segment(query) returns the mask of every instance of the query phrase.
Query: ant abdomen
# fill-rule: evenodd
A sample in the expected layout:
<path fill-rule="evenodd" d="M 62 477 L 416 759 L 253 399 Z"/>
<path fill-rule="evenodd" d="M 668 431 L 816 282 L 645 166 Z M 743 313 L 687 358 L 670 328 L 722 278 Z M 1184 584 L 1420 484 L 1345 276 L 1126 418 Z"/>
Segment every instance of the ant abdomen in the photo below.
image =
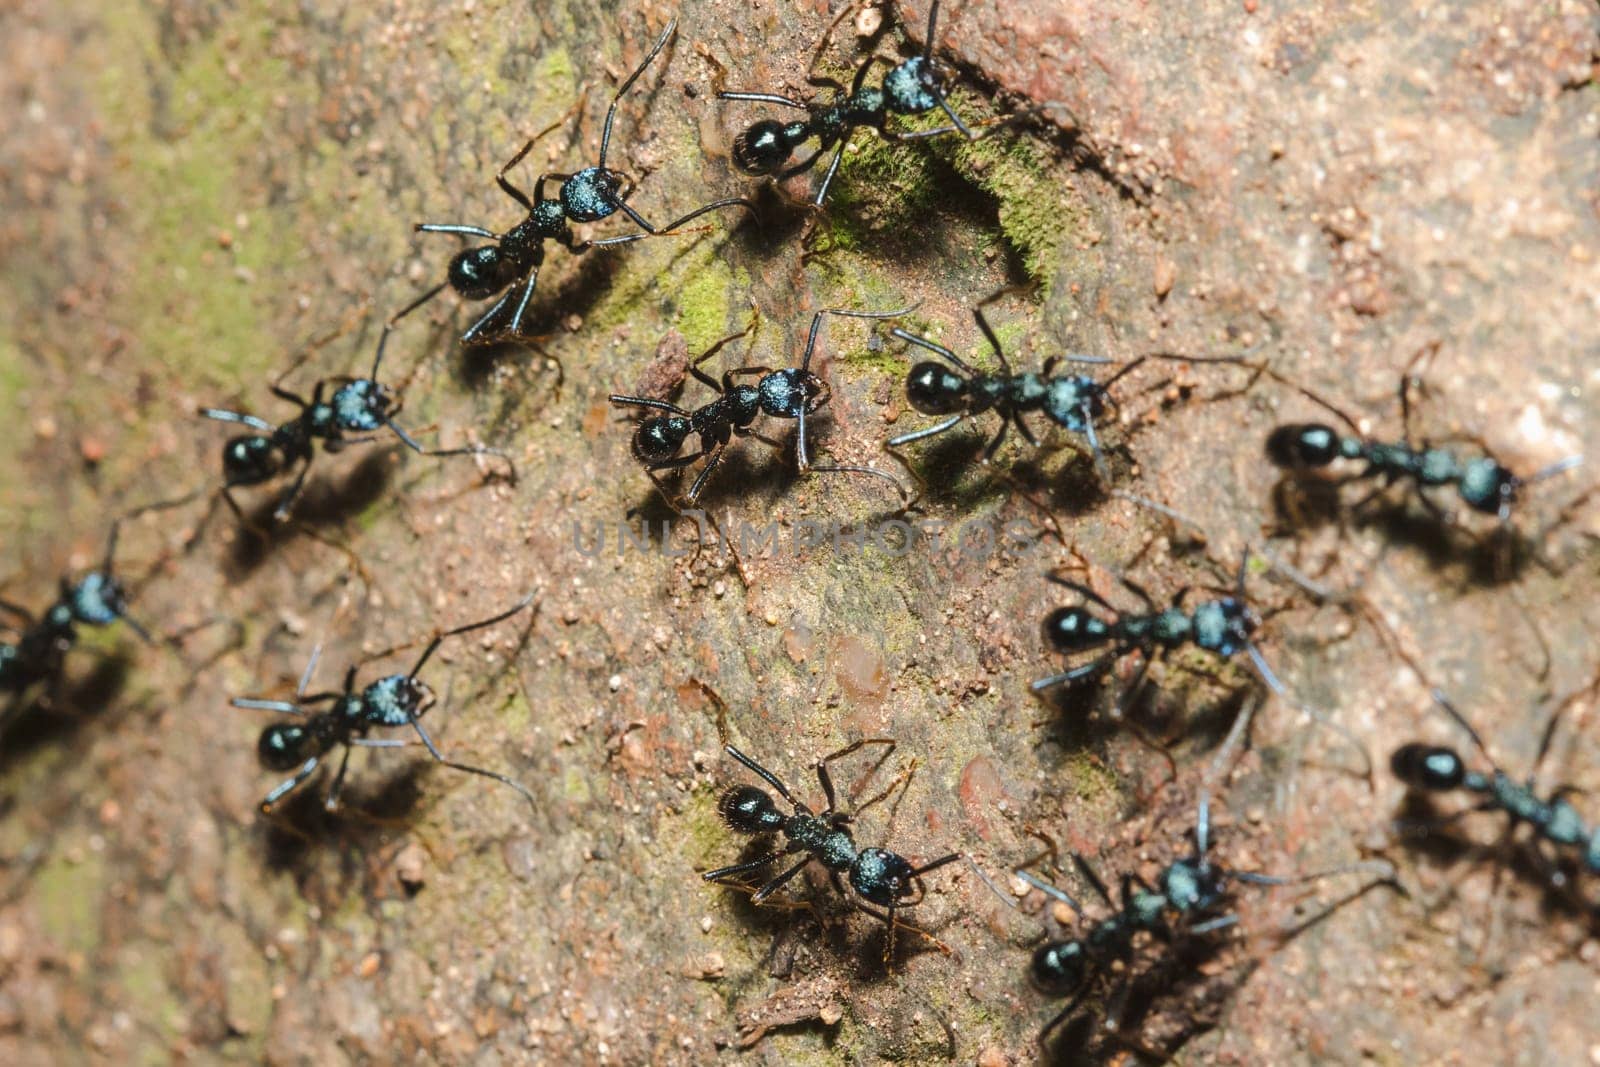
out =
<path fill-rule="evenodd" d="M 1267 439 L 1266 452 L 1270 460 L 1279 467 L 1302 468 L 1322 467 L 1329 464 L 1340 455 L 1340 437 L 1333 428 L 1323 424 L 1288 424 L 1274 429 Z"/>
<path fill-rule="evenodd" d="M 786 819 L 776 807 L 771 797 L 758 787 L 742 785 L 728 789 L 718 801 L 718 813 L 726 824 L 735 831 L 748 834 L 760 834 L 777 832 L 784 826 Z"/>
<path fill-rule="evenodd" d="M 518 272 L 501 253 L 501 249 L 495 245 L 486 245 L 463 250 L 451 259 L 447 275 L 450 286 L 464 298 L 474 300 L 486 299 L 502 290 L 514 280 Z"/>
<path fill-rule="evenodd" d="M 1075 652 L 1099 647 L 1109 639 L 1109 628 L 1105 621 L 1097 617 L 1084 608 L 1074 606 L 1054 610 L 1046 618 L 1042 627 L 1045 640 L 1056 650 L 1062 652 Z"/>
<path fill-rule="evenodd" d="M 784 123 L 777 120 L 767 119 L 755 122 L 736 137 L 732 153 L 735 164 L 742 172 L 754 176 L 766 176 L 776 173 L 788 159 L 797 143 L 805 138 L 806 130 L 804 123 Z"/>
<path fill-rule="evenodd" d="M 1043 943 L 1034 951 L 1030 965 L 1030 980 L 1043 993 L 1057 996 L 1066 995 L 1082 984 L 1086 974 L 1086 959 L 1082 943 L 1078 941 L 1056 941 Z"/>
<path fill-rule="evenodd" d="M 263 767 L 273 771 L 286 772 L 298 768 L 308 756 L 308 750 L 312 741 L 312 734 L 305 726 L 295 723 L 281 723 L 266 727 L 261 734 L 258 744 L 258 758 Z"/>
<path fill-rule="evenodd" d="M 632 452 L 637 460 L 647 463 L 664 462 L 675 458 L 692 428 L 690 420 L 681 416 L 673 415 L 648 418 L 638 424 L 632 440 Z"/>
<path fill-rule="evenodd" d="M 246 435 L 229 439 L 223 446 L 222 461 L 225 478 L 228 484 L 239 485 L 255 484 L 270 479 L 282 469 L 283 457 L 271 437 L 263 435 Z"/>
<path fill-rule="evenodd" d="M 966 379 L 938 362 L 924 361 L 915 365 L 906 379 L 907 400 L 918 413 L 932 415 L 951 414 L 964 409 L 968 385 Z"/>
<path fill-rule="evenodd" d="M 1465 768 L 1459 756 L 1449 748 L 1410 742 L 1396 750 L 1391 757 L 1391 767 L 1396 776 L 1408 786 L 1433 791 L 1448 791 L 1459 787 L 1465 779 Z"/>

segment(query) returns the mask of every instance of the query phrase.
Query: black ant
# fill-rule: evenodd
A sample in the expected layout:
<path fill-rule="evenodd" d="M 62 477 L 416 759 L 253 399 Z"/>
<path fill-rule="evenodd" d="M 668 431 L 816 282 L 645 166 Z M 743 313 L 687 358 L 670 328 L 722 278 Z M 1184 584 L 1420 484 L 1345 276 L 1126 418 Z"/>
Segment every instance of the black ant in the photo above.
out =
<path fill-rule="evenodd" d="M 1114 362 L 1107 358 L 1072 354 L 1048 357 L 1040 372 L 1014 373 L 982 308 L 1015 290 L 1003 289 L 982 300 L 972 311 L 978 326 L 1000 364 L 1000 374 L 988 374 L 974 369 L 948 348 L 895 326 L 890 334 L 937 354 L 957 370 L 930 360 L 917 363 L 906 377 L 906 393 L 909 404 L 921 414 L 951 416 L 935 425 L 889 439 L 888 446 L 896 447 L 943 433 L 965 420 L 993 409 L 1001 418 L 999 429 L 983 451 L 983 462 L 990 463 L 1012 424 L 1030 445 L 1039 443 L 1021 416 L 1037 411 L 1056 424 L 1087 439 L 1098 474 L 1109 481 L 1109 474 L 1096 433 L 1096 422 L 1104 415 L 1107 403 L 1117 404 L 1109 390 L 1116 382 L 1143 363 L 1148 356 L 1131 360 L 1104 382 L 1079 374 L 1053 374 L 1060 362 L 1103 364 Z"/>
<path fill-rule="evenodd" d="M 1309 883 L 1352 871 L 1380 872 L 1379 884 L 1393 881 L 1393 868 L 1385 862 L 1351 864 L 1307 875 L 1283 877 L 1226 868 L 1209 858 L 1210 830 L 1209 796 L 1202 794 L 1194 832 L 1194 851 L 1163 868 L 1153 886 L 1136 873 L 1124 873 L 1120 885 L 1121 906 L 1116 905 L 1106 884 L 1079 852 L 1071 853 L 1078 871 L 1113 914 L 1092 923 L 1078 939 L 1046 941 L 1034 951 L 1029 970 L 1031 981 L 1043 994 L 1071 997 L 1066 1006 L 1043 1027 L 1037 1040 L 1045 1046 L 1052 1031 L 1076 1012 L 1096 976 L 1124 969 L 1134 956 L 1137 936 L 1143 933 L 1171 946 L 1183 939 L 1199 938 L 1237 925 L 1239 916 L 1226 910 L 1234 897 L 1229 882 L 1268 887 Z M 1048 851 L 1015 871 L 1016 876 L 1049 897 L 1067 905 L 1082 921 L 1088 920 L 1085 910 L 1074 897 L 1033 874 L 1027 867 L 1055 851 L 1047 838 Z M 1132 984 L 1125 979 L 1107 1014 L 1106 1029 L 1116 1030 Z"/>
<path fill-rule="evenodd" d="M 724 198 L 703 206 L 658 229 L 626 203 L 636 184 L 630 176 L 605 166 L 611 132 L 619 101 L 666 45 L 678 25 L 674 18 L 655 42 L 648 55 L 618 88 L 605 119 L 597 164 L 572 174 L 546 173 L 539 175 L 531 198 L 506 178 L 507 173 L 524 159 L 539 140 L 565 122 L 564 118 L 534 136 L 501 168 L 495 179 L 500 188 L 528 212 L 527 218 L 503 234 L 472 225 L 423 223 L 414 228 L 420 232 L 449 233 L 482 238 L 496 243 L 462 250 L 450 262 L 446 279 L 422 295 L 393 317 L 397 320 L 438 295 L 447 285 L 467 300 L 483 300 L 504 292 L 503 296 L 462 335 L 462 343 L 475 343 L 509 303 L 516 301 L 505 334 L 517 337 L 544 259 L 544 241 L 552 239 L 576 255 L 595 247 L 624 244 L 650 237 L 673 235 L 678 227 L 708 212 L 736 205 L 754 213 L 754 204 L 743 198 Z M 568 223 L 593 223 L 620 211 L 645 232 L 576 242 Z M 556 198 L 544 198 L 544 184 L 551 179 L 562 182 Z"/>
<path fill-rule="evenodd" d="M 1159 610 L 1146 590 L 1125 576 L 1120 581 L 1146 604 L 1145 613 L 1122 612 L 1086 585 L 1049 572 L 1045 579 L 1083 596 L 1112 615 L 1104 619 L 1081 605 L 1056 609 L 1047 616 L 1042 627 L 1046 642 L 1064 656 L 1110 646 L 1106 653 L 1088 662 L 1030 683 L 1035 693 L 1095 674 L 1128 653 L 1138 651 L 1144 654 L 1138 674 L 1124 696 L 1124 706 L 1142 685 L 1151 661 L 1189 643 L 1225 659 L 1244 650 L 1262 681 L 1277 695 L 1289 700 L 1289 694 L 1251 639 L 1263 618 L 1246 600 L 1245 579 L 1249 562 L 1248 548 L 1241 562 L 1232 593 L 1199 604 L 1189 612 L 1182 607 L 1191 587 L 1180 587 L 1167 608 Z"/>
<path fill-rule="evenodd" d="M 888 926 L 883 958 L 888 961 L 892 953 L 897 910 L 918 904 L 926 894 L 920 876 L 960 859 L 961 853 L 951 853 L 917 866 L 896 853 L 877 847 L 858 849 L 849 827 L 855 818 L 890 795 L 898 787 L 909 786 L 910 772 L 849 813 L 839 811 L 828 764 L 867 746 L 885 745 L 884 760 L 893 750 L 896 742 L 885 737 L 859 740 L 817 761 L 815 770 L 827 804 L 818 814 L 794 797 L 778 777 L 728 743 L 724 751 L 771 786 L 794 811 L 784 815 L 767 792 L 753 785 L 730 786 L 718 801 L 718 812 L 730 829 L 746 835 L 782 835 L 786 840 L 784 846 L 759 858 L 703 873 L 704 881 L 743 886 L 728 879 L 767 868 L 787 857 L 804 852 L 804 857 L 760 886 L 752 895 L 752 902 L 761 904 L 812 862 L 821 862 L 837 892 L 849 899 L 840 877 L 844 875 L 857 898 L 851 901 L 856 908 L 884 922 Z"/>
<path fill-rule="evenodd" d="M 1437 687 L 1431 697 L 1466 732 L 1490 766 L 1490 773 L 1469 770 L 1460 755 L 1452 748 L 1419 742 L 1404 744 L 1391 757 L 1391 770 L 1408 788 L 1433 793 L 1464 792 L 1478 797 L 1478 803 L 1458 814 L 1499 810 L 1510 820 L 1501 843 L 1502 850 L 1522 823 L 1531 826 L 1536 836 L 1561 850 L 1572 850 L 1588 873 L 1600 874 L 1600 824 L 1588 825 L 1566 797 L 1581 791 L 1571 786 L 1558 787 L 1547 799 L 1539 797 L 1535 785 L 1536 772 L 1549 751 L 1561 713 L 1583 693 L 1576 694 L 1559 704 L 1549 716 L 1527 778 L 1519 784 L 1496 764 L 1477 731 Z M 1550 870 L 1553 885 L 1564 885 L 1564 876 Z M 1597 687 L 1592 684 L 1587 691 L 1591 696 Z M 1544 863 L 1543 854 L 1535 852 Z"/>
<path fill-rule="evenodd" d="M 1334 414 L 1353 432 L 1342 436 L 1334 427 L 1320 423 L 1294 423 L 1276 427 L 1268 437 L 1265 448 L 1268 458 L 1279 467 L 1298 473 L 1325 468 L 1340 460 L 1362 461 L 1366 467 L 1340 481 L 1382 478 L 1382 483 L 1354 506 L 1356 512 L 1398 481 L 1413 483 L 1416 497 L 1435 518 L 1448 521 L 1446 514 L 1429 495 L 1429 489 L 1452 486 L 1463 503 L 1473 511 L 1497 517 L 1502 525 L 1509 523 L 1511 510 L 1525 487 L 1570 470 L 1582 463 L 1582 456 L 1570 456 L 1527 476 L 1518 476 L 1488 454 L 1466 459 L 1449 450 L 1412 442 L 1410 390 L 1414 384 L 1413 366 L 1436 351 L 1437 344 L 1428 346 L 1414 356 L 1401 376 L 1398 392 L 1402 415 L 1403 440 L 1388 443 L 1367 437 L 1352 417 L 1306 388 L 1287 383 L 1315 403 Z"/>
<path fill-rule="evenodd" d="M 128 593 L 122 581 L 115 575 L 113 564 L 122 518 L 112 522 L 104 556 L 98 568 L 74 581 L 63 575 L 57 601 L 36 618 L 26 607 L 0 598 L 0 610 L 15 619 L 15 640 L 0 642 L 0 690 L 12 694 L 14 703 L 33 684 L 59 679 L 67 652 L 77 643 L 79 626 L 108 627 L 120 619 L 147 644 L 155 643 L 151 633 L 128 613 Z"/>
<path fill-rule="evenodd" d="M 826 314 L 868 319 L 889 319 L 908 313 L 911 307 L 882 313 L 832 308 L 815 312 L 800 366 L 776 370 L 765 366 L 742 367 L 725 371 L 719 384 L 697 366 L 729 341 L 749 333 L 753 326 L 718 342 L 689 367 L 695 378 L 718 393 L 718 398 L 692 412 L 664 400 L 617 394 L 610 395 L 610 403 L 667 412 L 640 420 L 631 441 L 633 454 L 654 480 L 658 471 L 685 467 L 703 458 L 706 462 L 684 498 L 692 506 L 721 462 L 732 436 L 758 436 L 749 429 L 759 415 L 797 420 L 796 454 L 798 471 L 856 473 L 880 478 L 895 486 L 903 501 L 907 496 L 900 482 L 888 473 L 861 465 L 812 465 L 807 444 L 807 418 L 830 401 L 831 386 L 808 368 Z M 686 456 L 679 454 L 690 434 L 699 434 L 700 448 Z M 735 379 L 742 376 L 757 377 L 755 384 L 737 384 Z"/>
<path fill-rule="evenodd" d="M 883 55 L 869 56 L 861 63 L 848 90 L 835 79 L 811 76 L 808 82 L 834 91 L 830 103 L 802 102 L 778 94 L 719 91 L 718 99 L 776 104 L 807 113 L 807 119 L 787 122 L 762 118 L 740 133 L 733 144 L 733 159 L 740 171 L 753 176 L 775 176 L 780 182 L 810 170 L 833 146 L 837 146 L 813 202 L 821 208 L 854 129 L 873 128 L 887 141 L 913 141 L 958 132 L 969 140 L 979 140 L 1003 126 L 977 133 L 965 123 L 947 103 L 942 75 L 933 56 L 939 0 L 932 3 L 923 53 L 896 63 Z M 940 108 L 952 123 L 929 130 L 891 131 L 887 126 L 890 115 L 917 115 Z M 783 166 L 802 143 L 813 137 L 819 142 L 815 153 L 788 169 Z M 866 87 L 865 81 L 875 62 L 893 63 L 880 88 Z M 828 38 L 826 34 L 812 58 L 813 71 Z"/>
<path fill-rule="evenodd" d="M 527 788 L 505 775 L 446 759 L 419 720 L 435 703 L 434 693 L 417 676 L 443 640 L 489 627 L 520 612 L 534 601 L 532 592 L 509 609 L 491 617 L 442 632 L 436 632 L 408 673 L 384 676 L 357 690 L 356 677 L 360 665 L 352 665 L 346 672 L 342 690 L 305 694 L 320 653 L 320 646 L 314 651 L 292 701 L 234 697 L 233 707 L 281 712 L 301 716 L 299 720 L 276 723 L 264 728 L 258 743 L 258 756 L 265 769 L 295 774 L 270 791 L 261 803 L 261 811 L 269 814 L 275 804 L 309 778 L 329 752 L 342 745 L 342 758 L 324 803 L 328 811 L 336 810 L 352 747 L 385 748 L 405 747 L 417 742 L 393 738 L 368 738 L 367 733 L 374 728 L 412 727 L 434 760 L 448 767 L 499 781 L 518 791 L 537 810 L 536 798 Z M 311 710 L 322 704 L 330 705 L 322 710 Z"/>
<path fill-rule="evenodd" d="M 273 395 L 297 405 L 301 411 L 295 418 L 276 426 L 258 417 L 223 409 L 201 408 L 198 414 L 210 419 L 241 424 L 259 432 L 232 437 L 223 446 L 222 459 L 225 482 L 221 493 L 236 515 L 243 516 L 230 491 L 234 486 L 258 486 L 299 465 L 294 482 L 280 497 L 272 516 L 278 522 L 286 521 L 304 485 L 314 454 L 314 441 L 322 440 L 324 452 L 335 453 L 351 445 L 373 442 L 384 427 L 392 430 L 402 443 L 420 455 L 440 457 L 458 455 L 491 455 L 506 460 L 510 482 L 516 482 L 515 464 L 502 450 L 476 444 L 456 449 L 425 449 L 394 420 L 403 408 L 403 400 L 377 379 L 393 324 L 392 320 L 382 331 L 369 377 L 361 378 L 342 376 L 318 380 L 309 401 L 283 388 L 278 381 L 269 386 Z M 331 397 L 324 401 L 324 392 L 330 385 L 334 387 Z"/>

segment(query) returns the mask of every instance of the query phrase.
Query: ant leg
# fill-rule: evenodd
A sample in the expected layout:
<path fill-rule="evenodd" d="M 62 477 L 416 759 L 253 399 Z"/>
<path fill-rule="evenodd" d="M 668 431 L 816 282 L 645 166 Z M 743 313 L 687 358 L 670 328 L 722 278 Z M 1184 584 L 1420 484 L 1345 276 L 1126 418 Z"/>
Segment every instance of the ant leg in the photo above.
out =
<path fill-rule="evenodd" d="M 244 414 L 223 409 L 207 408 L 200 408 L 197 413 L 204 418 L 245 425 L 264 434 L 271 434 L 277 429 L 274 425 L 254 415 Z"/>
<path fill-rule="evenodd" d="M 692 483 L 689 491 L 685 498 L 686 502 L 693 506 L 698 500 L 700 495 L 713 472 L 720 466 L 725 453 L 726 443 L 718 443 L 708 451 L 701 450 L 707 457 L 705 465 Z"/>
<path fill-rule="evenodd" d="M 1422 388 L 1421 378 L 1413 374 L 1413 370 L 1419 362 L 1426 362 L 1437 352 L 1441 345 L 1440 341 L 1433 341 L 1419 349 L 1408 362 L 1401 375 L 1398 389 L 1398 393 L 1402 416 L 1402 439 L 1408 449 L 1415 450 L 1415 439 L 1411 425 L 1412 410 L 1409 393 L 1412 387 Z"/>
<path fill-rule="evenodd" d="M 571 173 L 553 172 L 543 172 L 536 180 L 533 197 L 535 201 L 542 201 L 546 199 L 543 193 L 545 182 L 551 180 L 563 183 L 572 177 Z"/>
<path fill-rule="evenodd" d="M 0 598 L 0 609 L 10 613 L 22 623 L 24 627 L 32 625 L 34 618 L 29 610 L 16 603 Z"/>
<path fill-rule="evenodd" d="M 1038 679 L 1030 683 L 1030 690 L 1037 693 L 1056 686 L 1070 683 L 1099 672 L 1115 659 L 1115 655 L 1105 656 L 1061 673 Z"/>
<path fill-rule="evenodd" d="M 815 769 L 821 787 L 827 802 L 826 812 L 833 812 L 837 807 L 834 787 L 827 768 L 829 763 L 854 753 L 864 747 L 878 745 L 885 746 L 885 750 L 871 768 L 874 772 L 891 755 L 898 743 L 890 738 L 864 738 L 848 745 L 818 760 Z"/>
<path fill-rule="evenodd" d="M 953 351 L 926 338 L 909 332 L 900 327 L 893 327 L 890 332 L 891 336 L 904 340 L 934 353 L 969 375 L 976 375 L 975 369 L 959 358 Z"/>
<path fill-rule="evenodd" d="M 810 813 L 810 809 L 795 798 L 778 777 L 730 744 L 725 744 L 724 749 L 727 754 L 768 783 L 792 806 L 805 813 Z"/>
<path fill-rule="evenodd" d="M 519 298 L 521 303 L 526 304 L 527 294 L 531 290 L 531 286 L 523 286 L 519 283 L 504 294 L 482 315 L 474 323 L 461 337 L 462 344 L 470 344 L 476 342 L 492 321 L 496 319 L 501 311 L 517 292 L 520 285 L 524 290 L 523 295 Z"/>
<path fill-rule="evenodd" d="M 324 802 L 324 810 L 331 812 L 337 810 L 339 806 L 339 799 L 345 779 L 351 752 L 351 745 L 344 745 L 344 751 L 339 766 Z"/>
<path fill-rule="evenodd" d="M 1009 420 L 1002 418 L 999 429 L 983 452 L 982 461 L 986 465 L 991 463 L 1000 445 L 1005 439 L 1009 425 Z"/>
<path fill-rule="evenodd" d="M 270 814 L 274 806 L 277 802 L 304 782 L 316 769 L 321 758 L 313 755 L 293 776 L 276 787 L 261 801 L 260 809 L 263 814 Z"/>
<path fill-rule="evenodd" d="M 1114 911 L 1117 907 L 1105 883 L 1083 855 L 1075 851 L 1071 854 L 1076 868 L 1106 905 Z"/>
<path fill-rule="evenodd" d="M 703 881 L 722 883 L 727 878 L 757 870 L 769 866 L 777 861 L 793 854 L 795 850 L 792 846 L 771 853 L 757 859 L 709 871 L 702 874 Z M 730 883 L 738 885 L 743 883 Z"/>
<path fill-rule="evenodd" d="M 489 770 L 453 761 L 444 757 L 414 714 L 408 709 L 407 719 L 417 732 L 433 759 L 445 766 L 468 773 L 488 778 L 510 786 L 526 799 L 535 813 L 539 811 L 537 800 L 532 792 L 508 776 Z"/>
<path fill-rule="evenodd" d="M 891 438 L 886 444 L 890 447 L 899 447 L 906 444 L 943 433 L 953 428 L 969 416 L 967 412 L 962 412 L 930 427 Z"/>
<path fill-rule="evenodd" d="M 1040 1031 L 1037 1040 L 1041 1050 L 1048 1047 L 1050 1034 L 1074 1015 L 1087 992 L 1087 985 L 1074 994 L 1063 1009 L 1050 1019 Z"/>
<path fill-rule="evenodd" d="M 571 108 L 553 123 L 538 132 L 509 160 L 504 164 L 497 174 L 496 179 L 497 183 L 503 191 L 531 213 L 536 206 L 529 197 L 505 178 L 509 171 L 519 164 L 539 141 L 555 130 L 563 126 L 582 110 L 586 102 L 587 91 L 579 95 L 578 99 Z"/>
<path fill-rule="evenodd" d="M 860 465 L 810 465 L 807 469 L 814 473 L 853 473 L 872 476 L 887 482 L 894 487 L 902 503 L 901 514 L 910 507 L 911 498 L 902 482 L 887 472 Z"/>
<path fill-rule="evenodd" d="M 520 336 L 522 332 L 522 322 L 527 308 L 536 287 L 539 270 L 539 266 L 535 265 L 525 279 L 523 283 L 523 291 L 510 320 L 506 332 L 513 336 Z"/>
<path fill-rule="evenodd" d="M 493 455 L 505 461 L 508 467 L 508 481 L 514 486 L 518 480 L 515 463 L 509 455 L 502 450 L 480 444 L 476 444 L 452 449 L 425 449 L 400 426 L 392 420 L 386 419 L 385 423 L 390 427 L 405 445 L 420 455 L 439 457 L 462 455 Z"/>
<path fill-rule="evenodd" d="M 820 209 L 824 204 L 828 190 L 841 164 L 843 155 L 850 139 L 847 135 L 841 139 L 824 174 L 821 184 L 813 200 L 814 206 Z"/>
<path fill-rule="evenodd" d="M 290 487 L 281 497 L 273 513 L 274 520 L 278 522 L 287 521 L 294 502 L 300 494 L 307 478 L 312 461 L 312 457 L 308 455 Z"/>
<path fill-rule="evenodd" d="M 754 93 L 739 91 L 720 91 L 716 94 L 717 99 L 736 101 L 770 103 L 803 111 L 809 110 L 806 104 L 781 95 L 764 93 Z"/>
<path fill-rule="evenodd" d="M 855 4 L 846 4 L 839 15 L 835 17 L 823 34 L 813 52 L 808 68 L 808 78 L 815 74 L 816 69 L 831 37 L 839 25 L 854 9 Z"/>
<path fill-rule="evenodd" d="M 751 897 L 752 903 L 759 905 L 784 886 L 812 862 L 813 858 L 808 855 L 803 859 L 761 886 Z"/>
<path fill-rule="evenodd" d="M 689 369 L 691 374 L 698 380 L 720 394 L 729 388 L 725 383 L 720 384 L 700 369 L 700 364 L 711 358 L 723 349 L 728 344 L 738 339 L 749 335 L 758 328 L 760 321 L 759 309 L 752 305 L 752 314 L 749 324 L 742 330 L 719 339 L 691 362 Z"/>

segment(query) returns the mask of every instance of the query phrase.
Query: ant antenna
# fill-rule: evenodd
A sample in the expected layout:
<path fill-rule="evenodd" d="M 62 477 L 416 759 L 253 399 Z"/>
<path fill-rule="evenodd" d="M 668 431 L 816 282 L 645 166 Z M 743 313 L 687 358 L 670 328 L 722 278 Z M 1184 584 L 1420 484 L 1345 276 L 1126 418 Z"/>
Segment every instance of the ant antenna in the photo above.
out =
<path fill-rule="evenodd" d="M 920 300 L 904 308 L 890 311 L 874 312 L 840 308 L 829 308 L 820 310 L 814 314 L 800 368 L 803 372 L 809 370 L 809 364 L 819 333 L 824 315 L 835 315 L 866 319 L 889 319 L 899 317 L 909 313 L 920 306 Z"/>
<path fill-rule="evenodd" d="M 598 167 L 604 170 L 612 127 L 616 111 L 622 97 L 663 49 L 677 28 L 677 20 L 673 17 L 656 41 L 648 55 L 620 86 L 609 107 L 604 126 L 598 160 Z"/>
<path fill-rule="evenodd" d="M 424 650 L 407 677 L 414 680 L 433 653 L 445 639 L 488 627 L 513 616 L 532 603 L 538 591 L 531 591 L 527 595 L 510 608 L 492 617 L 436 634 Z"/>
<path fill-rule="evenodd" d="M 1480 736 L 1461 711 L 1455 707 L 1441 689 L 1433 687 L 1430 694 L 1435 702 L 1458 724 L 1464 729 L 1478 749 L 1497 771 L 1499 768 Z"/>

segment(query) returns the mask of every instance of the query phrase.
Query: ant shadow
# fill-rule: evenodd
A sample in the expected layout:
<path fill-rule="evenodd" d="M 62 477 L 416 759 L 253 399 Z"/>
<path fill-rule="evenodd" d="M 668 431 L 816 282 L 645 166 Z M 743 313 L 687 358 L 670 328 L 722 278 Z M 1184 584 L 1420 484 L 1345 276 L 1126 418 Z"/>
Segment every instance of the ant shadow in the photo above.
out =
<path fill-rule="evenodd" d="M 381 895 L 377 880 L 388 867 L 385 845 L 394 844 L 419 822 L 423 781 L 432 769 L 428 763 L 416 762 L 389 775 L 375 787 L 347 782 L 339 807 L 331 812 L 324 806 L 328 768 L 279 802 L 263 820 L 264 858 L 269 870 L 291 874 L 303 896 L 333 907 L 357 888 L 369 897 Z"/>
<path fill-rule="evenodd" d="M 1434 572 L 1462 571 L 1468 583 L 1487 588 L 1514 583 L 1538 557 L 1537 544 L 1513 525 L 1495 525 L 1481 534 L 1419 509 L 1412 500 L 1377 500 L 1361 509 L 1344 505 L 1337 484 L 1295 480 L 1285 477 L 1273 487 L 1271 504 L 1280 532 L 1292 535 L 1337 526 L 1342 538 L 1349 529 L 1374 529 L 1385 543 L 1417 552 Z"/>
<path fill-rule="evenodd" d="M 1251 958 L 1211 977 L 1201 973 L 1222 954 L 1226 939 L 1187 937 L 1170 946 L 1150 969 L 1132 978 L 1115 1031 L 1106 1029 L 1094 1008 L 1082 1008 L 1058 1030 L 1041 1061 L 1053 1065 L 1105 1065 L 1130 1062 L 1168 1063 L 1189 1042 L 1221 1025 L 1227 1005 L 1260 966 L 1260 960 Z M 1085 998 L 1091 1004 L 1105 1003 L 1105 995 Z"/>
<path fill-rule="evenodd" d="M 1600 907 L 1579 897 L 1579 887 L 1583 876 L 1580 865 L 1567 856 L 1552 857 L 1527 838 L 1520 838 L 1497 851 L 1495 846 L 1475 842 L 1455 829 L 1453 817 L 1444 815 L 1426 797 L 1407 792 L 1394 819 L 1400 830 L 1398 836 L 1403 847 L 1438 869 L 1453 868 L 1467 861 L 1486 856 L 1492 862 L 1501 863 L 1518 882 L 1541 892 L 1540 911 L 1545 916 L 1561 916 L 1583 921 L 1591 931 L 1600 931 Z M 1552 874 L 1561 874 L 1562 884 L 1552 883 Z"/>
<path fill-rule="evenodd" d="M 336 479 L 311 476 L 296 501 L 288 522 L 276 522 L 273 513 L 279 496 L 270 493 L 246 510 L 244 523 L 235 523 L 236 534 L 226 561 L 224 576 L 233 585 L 248 579 L 257 569 L 299 533 L 308 532 L 320 539 L 318 528 L 337 527 L 378 502 L 388 492 L 395 474 L 394 458 L 404 446 L 397 444 L 369 449 L 357 464 Z"/>
<path fill-rule="evenodd" d="M 99 656 L 94 668 L 87 674 L 76 678 L 63 674 L 44 686 L 57 690 L 53 695 L 37 694 L 30 699 L 21 699 L 26 693 L 13 698 L 16 702 L 0 716 L 0 774 L 38 750 L 65 743 L 90 723 L 110 720 L 108 713 L 118 702 L 132 674 L 135 657 L 126 651 L 117 651 Z"/>

